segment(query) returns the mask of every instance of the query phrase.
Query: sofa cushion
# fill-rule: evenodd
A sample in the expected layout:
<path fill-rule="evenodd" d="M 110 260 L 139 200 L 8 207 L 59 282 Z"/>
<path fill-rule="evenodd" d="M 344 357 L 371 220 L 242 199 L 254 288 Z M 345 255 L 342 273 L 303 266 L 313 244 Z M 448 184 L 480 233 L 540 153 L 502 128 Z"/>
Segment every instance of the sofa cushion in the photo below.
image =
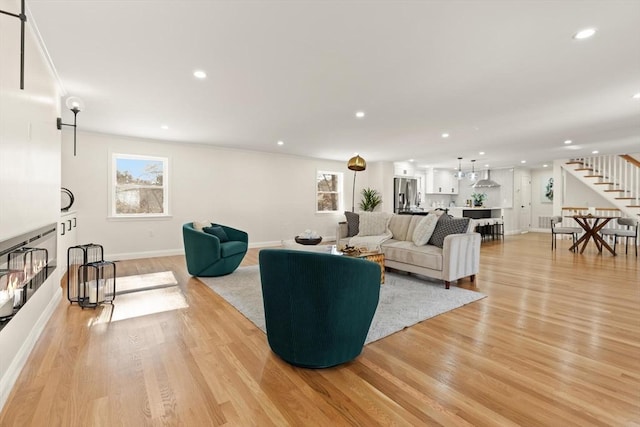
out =
<path fill-rule="evenodd" d="M 435 270 L 442 271 L 443 265 L 443 253 L 442 249 L 432 245 L 417 246 L 411 241 L 401 241 L 393 239 L 386 242 L 381 246 L 386 259 L 407 264 L 415 265 Z"/>
<path fill-rule="evenodd" d="M 443 247 L 445 237 L 451 234 L 456 234 L 465 233 L 469 225 L 469 218 L 454 218 L 447 215 L 442 215 L 438 221 L 431 237 L 428 243 L 441 248 Z"/>
<path fill-rule="evenodd" d="M 195 230 L 202 231 L 204 227 L 208 227 L 212 225 L 211 222 L 201 221 L 193 221 L 193 227 Z"/>
<path fill-rule="evenodd" d="M 408 215 L 404 214 L 402 215 L 394 214 L 391 219 L 389 223 L 389 229 L 392 233 L 393 239 L 400 240 L 406 240 L 407 235 L 407 231 L 410 223 L 414 215 Z"/>
<path fill-rule="evenodd" d="M 412 236 L 412 240 L 416 246 L 421 246 L 427 244 L 431 237 L 439 219 L 442 214 L 434 213 L 429 213 L 420 220 L 415 228 Z"/>
<path fill-rule="evenodd" d="M 247 250 L 247 245 L 245 242 L 235 241 L 228 241 L 220 244 L 221 256 L 223 258 L 238 254 L 245 253 Z"/>
<path fill-rule="evenodd" d="M 209 227 L 203 227 L 204 232 L 215 236 L 219 239 L 221 243 L 229 241 L 229 237 L 225 231 L 221 226 L 217 225 L 213 225 Z"/>
<path fill-rule="evenodd" d="M 359 231 L 357 236 L 361 237 L 382 235 L 388 233 L 388 227 L 391 216 L 390 214 L 383 212 L 363 212 L 359 214 Z"/>
<path fill-rule="evenodd" d="M 344 213 L 346 218 L 347 226 L 347 237 L 352 237 L 358 234 L 359 230 L 359 214 L 354 212 L 345 211 Z"/>

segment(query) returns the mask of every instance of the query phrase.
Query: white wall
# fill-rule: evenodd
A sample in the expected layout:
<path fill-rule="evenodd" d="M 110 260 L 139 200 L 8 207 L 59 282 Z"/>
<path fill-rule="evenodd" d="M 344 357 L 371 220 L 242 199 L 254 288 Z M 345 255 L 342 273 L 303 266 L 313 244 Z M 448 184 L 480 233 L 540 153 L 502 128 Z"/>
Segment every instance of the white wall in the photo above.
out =
<path fill-rule="evenodd" d="M 60 214 L 60 136 L 55 124 L 59 109 L 59 89 L 30 25 L 26 24 L 25 51 L 25 90 L 19 90 L 20 52 L 20 20 L 4 15 L 0 19 L 0 235 L 1 241 L 58 221 Z M 0 410 L 4 404 L 14 383 L 45 324 L 61 297 L 59 267 L 0 332 Z M 21 4 L 16 0 L 0 0 L 0 10 L 19 13 Z"/>
<path fill-rule="evenodd" d="M 183 253 L 181 225 L 194 220 L 209 220 L 248 231 L 250 244 L 254 247 L 280 243 L 284 239 L 290 239 L 307 229 L 315 230 L 324 237 L 334 237 L 337 222 L 345 219 L 343 214 L 321 214 L 315 212 L 316 203 L 315 182 L 317 170 L 344 172 L 344 209 L 351 210 L 353 173 L 347 169 L 347 159 L 343 162 L 298 157 L 286 155 L 228 149 L 198 144 L 188 144 L 137 139 L 78 131 L 77 139 L 77 158 L 72 153 L 72 131 L 63 134 L 62 185 L 74 192 L 75 200 L 73 208 L 78 214 L 78 243 L 98 243 L 104 246 L 106 258 L 121 259 Z M 171 217 L 166 219 L 110 219 L 108 215 L 109 167 L 112 153 L 147 155 L 169 158 L 169 183 Z M 362 188 L 369 186 L 369 176 L 375 177 L 375 188 L 381 184 L 380 176 L 385 170 L 384 166 L 369 165 L 366 170 L 356 175 L 356 211 Z"/>
<path fill-rule="evenodd" d="M 548 227 L 541 227 L 539 219 L 553 216 L 553 201 L 548 201 L 544 196 L 545 190 L 548 183 L 549 179 L 554 177 L 553 169 L 546 168 L 544 169 L 532 169 L 531 172 L 532 184 L 531 199 L 531 229 L 537 231 L 549 231 Z M 561 196 L 554 179 L 554 199 Z"/>

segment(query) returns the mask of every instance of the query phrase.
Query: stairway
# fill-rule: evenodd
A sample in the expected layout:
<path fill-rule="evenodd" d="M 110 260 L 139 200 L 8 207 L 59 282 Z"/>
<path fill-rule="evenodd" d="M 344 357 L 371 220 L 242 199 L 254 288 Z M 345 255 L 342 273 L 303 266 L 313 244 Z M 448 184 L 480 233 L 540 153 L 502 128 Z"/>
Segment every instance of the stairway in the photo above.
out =
<path fill-rule="evenodd" d="M 572 159 L 561 165 L 565 170 L 603 196 L 627 216 L 635 218 L 640 217 L 640 162 L 635 157 L 628 155 L 609 155 L 603 156 L 587 157 Z"/>

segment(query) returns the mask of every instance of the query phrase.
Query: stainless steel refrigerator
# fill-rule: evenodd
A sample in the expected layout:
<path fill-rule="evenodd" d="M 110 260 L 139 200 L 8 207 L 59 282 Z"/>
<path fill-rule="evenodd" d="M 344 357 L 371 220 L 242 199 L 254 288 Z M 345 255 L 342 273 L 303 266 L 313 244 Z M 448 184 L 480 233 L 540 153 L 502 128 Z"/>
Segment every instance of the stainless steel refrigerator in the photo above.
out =
<path fill-rule="evenodd" d="M 414 178 L 394 178 L 394 211 L 395 213 L 414 210 L 419 205 L 418 180 Z"/>

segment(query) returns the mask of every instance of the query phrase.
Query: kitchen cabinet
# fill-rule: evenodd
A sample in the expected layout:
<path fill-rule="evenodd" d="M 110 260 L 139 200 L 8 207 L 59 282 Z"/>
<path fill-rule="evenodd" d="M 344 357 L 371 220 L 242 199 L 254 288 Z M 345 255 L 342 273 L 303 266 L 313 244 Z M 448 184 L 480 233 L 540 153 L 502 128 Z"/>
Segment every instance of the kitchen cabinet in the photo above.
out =
<path fill-rule="evenodd" d="M 454 176 L 452 171 L 447 169 L 434 169 L 432 168 L 427 170 L 426 179 L 426 193 L 431 194 L 458 194 L 459 184 L 459 180 Z"/>

